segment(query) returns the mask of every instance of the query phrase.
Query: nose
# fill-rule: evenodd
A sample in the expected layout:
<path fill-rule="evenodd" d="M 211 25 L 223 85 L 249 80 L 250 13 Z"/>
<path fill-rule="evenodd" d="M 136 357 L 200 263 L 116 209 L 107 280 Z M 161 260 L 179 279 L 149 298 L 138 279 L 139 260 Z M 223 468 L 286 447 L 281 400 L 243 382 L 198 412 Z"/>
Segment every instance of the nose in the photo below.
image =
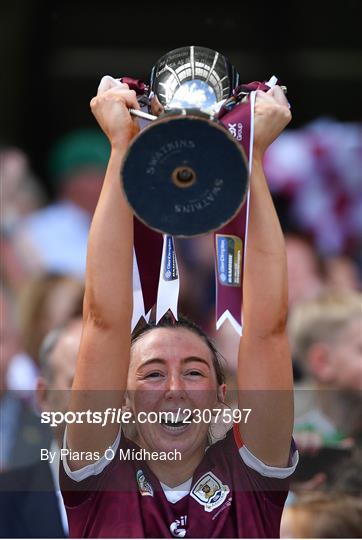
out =
<path fill-rule="evenodd" d="M 173 373 L 175 374 L 170 374 L 167 387 L 165 393 L 165 398 L 169 400 L 182 399 L 185 397 L 185 390 L 183 382 L 178 373 Z"/>

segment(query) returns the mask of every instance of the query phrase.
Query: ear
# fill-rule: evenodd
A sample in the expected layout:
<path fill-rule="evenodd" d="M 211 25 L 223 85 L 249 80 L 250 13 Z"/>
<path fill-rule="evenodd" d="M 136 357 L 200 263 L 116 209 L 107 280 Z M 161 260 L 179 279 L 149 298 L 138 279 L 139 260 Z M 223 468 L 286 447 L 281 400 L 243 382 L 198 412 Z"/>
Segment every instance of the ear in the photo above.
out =
<path fill-rule="evenodd" d="M 309 350 L 307 354 L 307 363 L 308 369 L 313 376 L 318 381 L 322 383 L 329 383 L 333 381 L 335 376 L 334 364 L 332 360 L 332 354 L 331 347 L 326 343 L 321 342 L 319 343 L 315 343 Z"/>
<path fill-rule="evenodd" d="M 217 391 L 217 395 L 218 401 L 223 402 L 225 401 L 226 391 L 226 385 L 225 383 L 220 385 L 219 386 Z"/>
<path fill-rule="evenodd" d="M 122 410 L 124 411 L 128 411 L 133 412 L 132 409 L 132 405 L 130 397 L 128 393 L 128 391 L 126 391 L 123 398 Z"/>
<path fill-rule="evenodd" d="M 47 380 L 40 376 L 37 379 L 35 394 L 35 397 L 36 405 L 40 410 L 41 411 L 46 410 L 47 402 L 48 385 Z"/>

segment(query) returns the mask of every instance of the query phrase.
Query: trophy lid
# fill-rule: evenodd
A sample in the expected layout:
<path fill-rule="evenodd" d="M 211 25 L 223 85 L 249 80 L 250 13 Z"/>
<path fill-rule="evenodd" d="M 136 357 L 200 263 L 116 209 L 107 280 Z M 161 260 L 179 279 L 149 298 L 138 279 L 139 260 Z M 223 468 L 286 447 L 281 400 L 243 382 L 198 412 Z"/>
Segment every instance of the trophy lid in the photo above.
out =
<path fill-rule="evenodd" d="M 150 89 L 156 96 L 161 105 L 166 109 L 185 108 L 197 108 L 209 113 L 217 113 L 224 101 L 230 97 L 233 90 L 239 83 L 239 74 L 235 68 L 224 55 L 211 49 L 198 46 L 187 46 L 170 51 L 160 58 L 153 68 L 150 77 Z"/>

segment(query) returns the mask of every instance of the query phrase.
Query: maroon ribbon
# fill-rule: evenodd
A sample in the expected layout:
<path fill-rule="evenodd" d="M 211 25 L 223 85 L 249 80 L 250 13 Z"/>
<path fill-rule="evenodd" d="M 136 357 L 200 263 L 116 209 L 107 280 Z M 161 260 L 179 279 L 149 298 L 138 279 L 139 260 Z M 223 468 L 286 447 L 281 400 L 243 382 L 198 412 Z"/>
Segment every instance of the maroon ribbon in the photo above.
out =
<path fill-rule="evenodd" d="M 121 77 L 119 80 L 123 83 L 128 84 L 130 90 L 134 90 L 135 91 L 137 95 L 144 95 L 147 90 L 147 85 L 141 80 L 134 79 L 129 77 Z"/>
<path fill-rule="evenodd" d="M 242 333 L 243 276 L 244 272 L 246 250 L 249 197 L 249 192 L 247 201 L 236 216 L 225 226 L 214 234 L 216 290 L 216 325 L 218 329 L 227 317 L 238 333 Z M 244 149 L 249 165 L 249 174 L 252 147 L 251 134 L 253 117 L 252 104 L 250 100 L 250 92 L 257 90 L 268 91 L 271 87 L 264 82 L 255 81 L 250 83 L 240 85 L 234 90 L 231 98 L 225 102 L 219 113 L 218 118 Z M 275 83 L 280 85 L 280 80 Z"/>
<path fill-rule="evenodd" d="M 242 288 L 247 222 L 247 201 L 235 217 L 228 223 L 214 234 L 216 293 L 216 324 L 218 329 L 227 317 L 239 333 L 241 333 L 242 323 L 241 317 L 242 297 Z M 223 106 L 219 114 L 219 119 L 244 149 L 248 162 L 250 155 L 251 112 L 249 98 L 247 101 L 236 105 L 230 110 Z M 225 268 L 223 270 L 222 257 L 224 261 Z M 243 90 L 247 85 L 242 85 Z"/>
<path fill-rule="evenodd" d="M 145 225 L 136 217 L 134 217 L 134 245 L 138 267 L 143 297 L 145 313 L 146 315 L 152 307 L 156 304 L 159 278 L 163 244 L 163 235 L 151 229 Z"/>

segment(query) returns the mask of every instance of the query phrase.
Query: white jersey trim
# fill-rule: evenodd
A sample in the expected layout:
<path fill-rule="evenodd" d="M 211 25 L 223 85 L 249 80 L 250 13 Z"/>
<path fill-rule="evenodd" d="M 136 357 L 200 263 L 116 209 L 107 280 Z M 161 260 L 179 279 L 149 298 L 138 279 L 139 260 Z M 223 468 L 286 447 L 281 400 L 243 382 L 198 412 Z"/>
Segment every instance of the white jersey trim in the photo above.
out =
<path fill-rule="evenodd" d="M 64 470 L 69 478 L 76 482 L 80 482 L 90 477 L 101 473 L 111 461 L 103 455 L 97 462 L 87 465 L 80 469 L 72 471 L 69 467 L 65 456 L 63 459 Z M 185 496 L 188 495 L 191 489 L 192 477 L 180 485 L 179 485 L 172 488 L 161 482 L 160 483 L 166 498 L 169 502 L 174 504 L 180 500 Z M 120 430 L 115 441 L 110 448 L 111 448 L 114 454 L 115 454 L 120 442 L 121 434 L 121 430 Z M 66 436 L 67 434 L 65 429 L 63 447 L 68 448 Z"/>
<path fill-rule="evenodd" d="M 297 450 L 294 451 L 291 458 L 291 464 L 289 467 L 281 468 L 267 465 L 260 460 L 243 445 L 238 450 L 239 454 L 245 465 L 254 470 L 263 476 L 273 478 L 285 479 L 294 473 L 299 460 L 299 455 Z M 100 474 L 111 461 L 103 455 L 97 462 L 87 465 L 80 469 L 72 471 L 69 467 L 65 456 L 63 459 L 63 465 L 67 476 L 76 482 L 80 482 L 92 476 Z M 171 488 L 160 482 L 162 488 L 168 501 L 174 503 L 184 497 L 191 490 L 187 484 L 190 482 L 190 479 L 178 486 Z M 111 447 L 114 454 L 115 454 L 120 442 L 121 434 L 121 429 Z M 67 442 L 67 430 L 65 430 L 63 447 L 68 449 Z"/>
<path fill-rule="evenodd" d="M 283 468 L 275 467 L 267 465 L 260 460 L 253 454 L 243 445 L 243 446 L 238 449 L 240 455 L 244 463 L 250 468 L 256 471 L 261 475 L 266 477 L 273 478 L 284 479 L 290 476 L 295 470 L 299 460 L 299 455 L 297 450 L 294 451 L 291 460 L 291 466 Z"/>
<path fill-rule="evenodd" d="M 174 487 L 170 487 L 160 481 L 160 484 L 164 492 L 166 498 L 169 502 L 174 504 L 190 493 L 192 485 L 192 477 L 179 485 Z"/>
<path fill-rule="evenodd" d="M 112 460 L 106 458 L 104 454 L 99 460 L 95 462 L 85 466 L 77 470 L 71 470 L 68 465 L 66 457 L 63 458 L 63 466 L 66 473 L 69 478 L 76 482 L 80 482 L 92 476 L 98 475 L 102 473 L 106 466 L 110 464 Z M 114 442 L 110 448 L 113 450 L 113 456 L 116 452 L 120 442 L 121 434 L 121 430 L 120 430 Z M 68 448 L 67 441 L 67 429 L 65 429 L 63 445 L 64 448 Z"/>

